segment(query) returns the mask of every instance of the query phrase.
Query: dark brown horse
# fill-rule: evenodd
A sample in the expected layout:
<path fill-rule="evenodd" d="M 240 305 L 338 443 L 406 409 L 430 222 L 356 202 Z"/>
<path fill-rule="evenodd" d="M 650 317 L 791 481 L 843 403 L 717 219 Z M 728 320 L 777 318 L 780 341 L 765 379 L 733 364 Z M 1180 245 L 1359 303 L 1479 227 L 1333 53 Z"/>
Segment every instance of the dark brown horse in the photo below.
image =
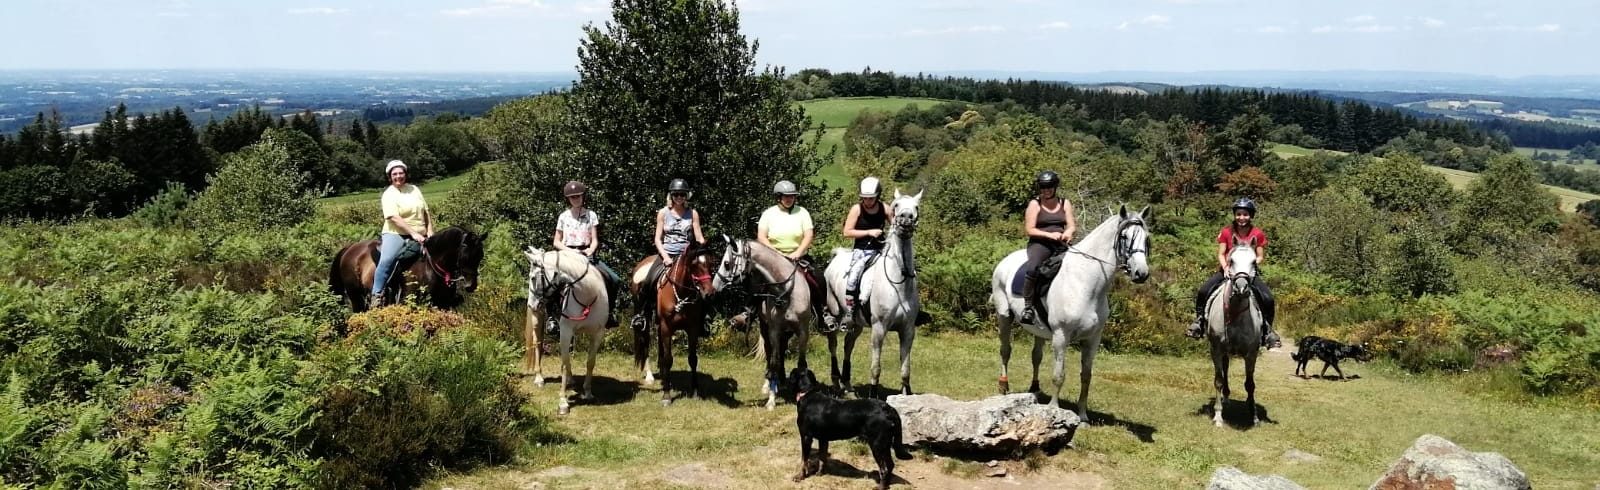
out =
<path fill-rule="evenodd" d="M 688 336 L 688 360 L 690 368 L 689 393 L 690 398 L 699 398 L 698 385 L 698 347 L 710 307 L 709 302 L 715 291 L 712 280 L 716 265 L 710 249 L 691 243 L 679 259 L 665 270 L 654 284 L 643 284 L 658 258 L 655 254 L 639 262 L 632 271 L 632 288 L 636 297 L 642 293 L 648 295 L 653 287 L 654 308 L 651 312 L 658 331 L 657 351 L 663 406 L 670 406 L 672 401 L 669 373 L 672 365 L 672 334 L 683 330 Z M 649 350 L 650 338 L 649 325 L 635 329 L 635 349 L 636 367 L 645 373 L 645 384 L 650 382 L 651 374 L 646 366 Z"/>
<path fill-rule="evenodd" d="M 396 265 L 396 273 L 391 275 L 384 297 L 385 304 L 392 304 L 401 298 L 426 291 L 429 304 L 439 308 L 454 308 L 464 301 L 463 291 L 470 293 L 476 290 L 478 273 L 483 256 L 483 236 L 459 227 L 449 227 L 428 238 L 423 245 L 424 255 L 418 259 Z M 379 240 L 366 240 L 346 246 L 335 254 L 330 268 L 329 283 L 331 291 L 349 304 L 354 312 L 368 311 L 371 287 L 378 257 Z"/>

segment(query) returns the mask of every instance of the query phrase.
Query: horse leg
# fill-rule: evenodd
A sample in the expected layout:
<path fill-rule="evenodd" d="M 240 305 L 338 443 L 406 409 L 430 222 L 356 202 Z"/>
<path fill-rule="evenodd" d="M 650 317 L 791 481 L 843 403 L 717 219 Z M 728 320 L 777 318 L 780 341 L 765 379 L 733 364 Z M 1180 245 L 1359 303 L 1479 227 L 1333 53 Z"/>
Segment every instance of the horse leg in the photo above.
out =
<path fill-rule="evenodd" d="M 593 334 L 591 332 L 588 349 L 588 357 L 583 392 L 581 399 L 586 400 L 590 400 L 594 399 L 592 383 L 593 379 L 593 372 L 595 368 L 597 356 L 602 339 L 606 331 L 603 327 L 591 327 Z"/>
<path fill-rule="evenodd" d="M 875 322 L 872 326 L 870 365 L 871 384 L 869 388 L 869 398 L 876 398 L 880 382 L 882 345 L 887 332 L 887 327 L 879 323 Z"/>
<path fill-rule="evenodd" d="M 1009 318 L 1002 315 L 996 315 L 999 332 L 1000 344 L 999 355 L 1000 353 L 1000 375 L 998 380 L 999 392 L 1002 395 L 1009 394 L 1008 367 L 1011 354 L 1011 345 L 1012 339 L 1011 322 Z"/>
<path fill-rule="evenodd" d="M 661 402 L 663 407 L 670 406 L 673 401 L 671 393 L 670 372 L 672 364 L 672 354 L 671 350 L 672 336 L 672 330 L 662 320 L 658 320 L 658 337 L 657 342 L 658 370 L 661 374 L 660 380 L 662 397 Z"/>
<path fill-rule="evenodd" d="M 558 391 L 559 403 L 558 415 L 567 415 L 570 411 L 570 404 L 567 394 L 571 376 L 571 354 L 574 334 L 573 327 L 566 325 L 560 327 L 559 341 L 561 353 L 561 379 Z"/>
<path fill-rule="evenodd" d="M 1217 396 L 1214 401 L 1213 412 L 1213 422 L 1216 427 L 1223 427 L 1223 408 L 1225 401 L 1229 398 L 1227 374 L 1229 358 L 1226 352 L 1220 352 L 1222 346 L 1213 346 L 1212 358 L 1214 367 L 1214 386 L 1217 392 Z"/>
<path fill-rule="evenodd" d="M 901 328 L 899 336 L 900 342 L 900 358 L 901 362 L 900 373 L 902 385 L 901 395 L 911 395 L 912 391 L 910 379 L 911 373 L 910 369 L 911 363 L 911 351 L 914 343 L 915 333 L 915 327 L 914 323 L 909 323 Z"/>
<path fill-rule="evenodd" d="M 648 325 L 644 328 L 634 330 L 635 356 L 636 372 L 642 372 L 643 376 L 642 380 L 644 385 L 654 384 L 656 380 L 652 371 L 648 364 L 648 359 L 651 347 L 651 330 Z"/>
<path fill-rule="evenodd" d="M 698 331 L 689 331 L 688 361 L 691 373 L 689 394 L 690 398 L 696 400 L 700 399 L 700 394 L 698 390 L 698 349 L 700 341 L 700 336 Z M 779 361 L 782 359 L 780 354 Z M 700 328 L 704 328 L 703 324 Z"/>
<path fill-rule="evenodd" d="M 1257 359 L 1255 352 L 1246 353 L 1244 360 L 1245 376 L 1246 376 L 1245 385 L 1247 393 L 1247 404 L 1251 412 L 1251 426 L 1257 425 L 1259 422 L 1257 407 L 1254 394 L 1255 388 L 1254 376 L 1255 366 Z"/>
<path fill-rule="evenodd" d="M 542 359 L 541 340 L 542 329 L 539 323 L 539 317 L 532 308 L 528 307 L 525 312 L 524 340 L 525 350 L 523 365 L 523 375 L 533 375 L 533 382 L 535 386 L 541 386 L 545 383 L 542 374 Z"/>
<path fill-rule="evenodd" d="M 1080 394 L 1078 401 L 1078 413 L 1081 423 L 1085 425 L 1089 423 L 1087 404 L 1092 378 L 1094 360 L 1097 354 L 1099 343 L 1099 339 L 1084 340 L 1081 351 Z M 1064 353 L 1057 355 L 1064 357 Z"/>
<path fill-rule="evenodd" d="M 825 334 L 827 338 L 830 361 L 831 381 L 836 389 L 842 393 L 846 391 L 846 387 L 840 383 L 842 383 L 838 352 L 838 339 L 836 333 L 830 332 Z"/>
<path fill-rule="evenodd" d="M 850 396 L 856 394 L 851 380 L 853 351 L 855 344 L 861 333 L 861 329 L 854 329 L 847 332 L 844 341 L 844 357 L 842 363 L 842 373 L 844 381 L 844 396 Z"/>
<path fill-rule="evenodd" d="M 1032 379 L 1028 391 L 1030 393 L 1041 393 L 1041 389 L 1039 379 L 1039 371 L 1043 358 L 1044 339 L 1035 335 L 1033 338 L 1033 347 L 1031 352 L 1032 374 Z"/>

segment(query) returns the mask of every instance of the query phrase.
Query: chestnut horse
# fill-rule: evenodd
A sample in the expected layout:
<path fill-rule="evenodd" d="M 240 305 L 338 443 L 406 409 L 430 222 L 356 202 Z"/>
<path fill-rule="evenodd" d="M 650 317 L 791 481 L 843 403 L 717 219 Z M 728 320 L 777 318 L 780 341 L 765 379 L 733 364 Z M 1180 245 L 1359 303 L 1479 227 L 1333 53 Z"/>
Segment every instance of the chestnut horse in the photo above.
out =
<path fill-rule="evenodd" d="M 672 334 L 683 330 L 688 336 L 688 360 L 691 372 L 689 380 L 689 397 L 698 399 L 698 347 L 710 308 L 709 302 L 715 291 L 712 281 L 715 264 L 709 249 L 691 242 L 679 259 L 661 273 L 655 284 L 643 284 L 659 256 L 652 255 L 640 261 L 633 270 L 631 284 L 634 295 L 649 294 L 654 287 L 654 307 L 645 311 L 655 321 L 658 333 L 657 351 L 663 406 L 670 406 L 673 401 L 669 376 L 672 365 Z M 649 353 L 650 331 L 648 322 L 641 327 L 635 326 L 635 367 L 644 373 L 644 383 L 649 384 L 654 380 L 646 364 Z"/>
<path fill-rule="evenodd" d="M 385 290 L 385 304 L 393 304 L 402 297 L 426 291 L 431 306 L 442 308 L 454 308 L 464 301 L 461 291 L 469 293 L 476 290 L 479 267 L 483 258 L 484 236 L 459 227 L 449 227 L 428 238 L 423 245 L 424 256 L 412 261 L 407 269 L 406 264 L 398 264 Z M 371 288 L 378 255 L 379 240 L 367 240 L 348 245 L 335 254 L 330 268 L 329 283 L 331 291 L 349 304 L 354 312 L 368 311 Z M 403 271 L 408 271 L 411 281 L 403 280 Z"/>

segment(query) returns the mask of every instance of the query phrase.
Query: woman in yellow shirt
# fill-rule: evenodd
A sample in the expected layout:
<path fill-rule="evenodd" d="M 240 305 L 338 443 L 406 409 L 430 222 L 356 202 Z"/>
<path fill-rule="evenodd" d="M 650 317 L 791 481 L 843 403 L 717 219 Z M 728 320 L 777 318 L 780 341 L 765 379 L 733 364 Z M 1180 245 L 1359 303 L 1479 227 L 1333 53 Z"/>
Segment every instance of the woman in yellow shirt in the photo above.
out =
<path fill-rule="evenodd" d="M 433 224 L 427 204 L 420 189 L 416 185 L 407 184 L 407 166 L 400 160 L 391 160 L 384 168 L 391 185 L 381 194 L 381 204 L 384 220 L 380 237 L 379 258 L 372 285 L 371 302 L 372 307 L 383 306 L 383 291 L 385 286 L 395 272 L 396 260 L 408 241 L 413 241 L 420 245 L 433 234 Z"/>

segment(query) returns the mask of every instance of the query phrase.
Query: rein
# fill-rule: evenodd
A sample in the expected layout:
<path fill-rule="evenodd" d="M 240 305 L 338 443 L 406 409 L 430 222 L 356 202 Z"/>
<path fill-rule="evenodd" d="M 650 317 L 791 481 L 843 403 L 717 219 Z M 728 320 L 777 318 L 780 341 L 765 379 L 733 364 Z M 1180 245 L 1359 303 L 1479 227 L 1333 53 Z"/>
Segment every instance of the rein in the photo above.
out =
<path fill-rule="evenodd" d="M 447 287 L 455 287 L 455 284 L 459 278 L 454 277 L 450 271 L 441 265 L 432 256 L 428 249 L 426 242 L 419 244 L 424 258 L 433 269 L 443 276 Z M 466 244 L 468 233 L 461 233 L 461 237 L 458 244 L 457 251 L 456 265 L 459 266 L 460 258 L 459 256 L 465 253 Z"/>
<path fill-rule="evenodd" d="M 673 269 L 680 266 L 687 268 L 690 262 L 704 257 L 708 252 L 704 249 L 697 249 L 690 253 L 681 255 L 679 260 L 662 273 L 662 279 L 673 288 L 674 301 L 673 312 L 681 312 L 683 307 L 697 302 L 703 295 L 698 293 L 698 289 L 688 288 L 696 291 L 695 295 L 685 297 L 678 292 L 685 287 L 673 279 Z M 705 283 L 712 280 L 712 274 L 690 274 L 686 273 L 692 281 L 699 283 Z"/>
<path fill-rule="evenodd" d="M 586 264 L 582 273 L 565 284 L 557 283 L 561 273 L 560 268 L 561 254 L 556 253 L 556 266 L 550 269 L 541 296 L 547 296 L 553 294 L 559 295 L 562 299 L 558 313 L 566 319 L 574 321 L 581 321 L 588 318 L 592 309 L 592 305 L 598 301 L 598 296 L 587 305 L 578 300 L 572 289 L 588 275 L 593 266 Z M 569 316 L 564 313 L 565 307 L 570 301 L 582 306 L 582 312 L 577 316 Z M 556 288 L 560 290 L 551 291 Z"/>

